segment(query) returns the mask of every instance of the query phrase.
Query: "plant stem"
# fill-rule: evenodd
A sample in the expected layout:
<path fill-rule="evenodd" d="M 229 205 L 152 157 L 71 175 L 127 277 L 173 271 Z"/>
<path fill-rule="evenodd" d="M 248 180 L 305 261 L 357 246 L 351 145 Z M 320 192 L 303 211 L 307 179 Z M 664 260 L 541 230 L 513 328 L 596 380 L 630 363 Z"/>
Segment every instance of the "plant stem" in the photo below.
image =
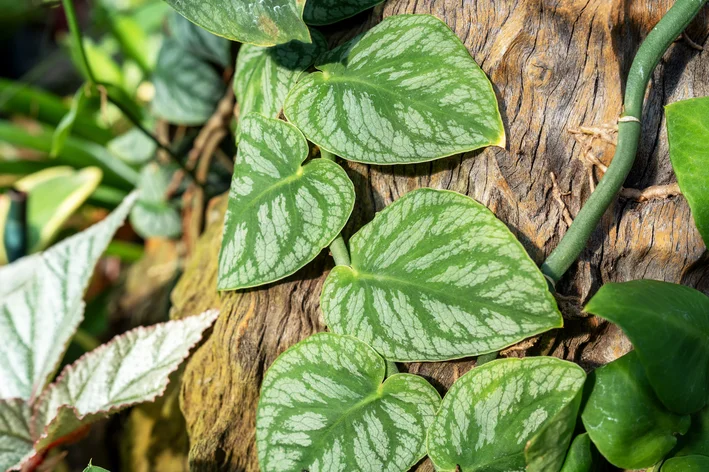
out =
<path fill-rule="evenodd" d="M 86 352 L 89 352 L 100 346 L 101 344 L 99 340 L 81 328 L 78 328 L 73 337 L 72 341 L 80 347 Z"/>
<path fill-rule="evenodd" d="M 641 121 L 645 94 L 649 81 L 656 66 L 669 47 L 698 13 L 707 0 L 678 0 L 648 35 L 636 54 L 628 76 L 625 94 L 624 110 L 619 121 L 617 148 L 613 159 L 607 171 L 597 187 L 579 212 L 569 229 L 556 248 L 542 265 L 542 272 L 554 283 L 558 281 L 580 255 L 601 218 L 620 190 L 632 167 L 636 156 L 642 127 Z"/>
<path fill-rule="evenodd" d="M 351 265 L 350 255 L 346 244 L 341 234 L 339 234 L 331 244 L 329 247 L 335 261 L 336 265 L 349 266 Z M 321 158 L 336 162 L 336 156 L 332 153 L 321 148 L 320 151 Z"/>
<path fill-rule="evenodd" d="M 128 262 L 135 262 L 141 259 L 144 254 L 144 247 L 138 244 L 122 241 L 113 240 L 106 248 L 105 255 L 117 257 L 123 261 Z"/>

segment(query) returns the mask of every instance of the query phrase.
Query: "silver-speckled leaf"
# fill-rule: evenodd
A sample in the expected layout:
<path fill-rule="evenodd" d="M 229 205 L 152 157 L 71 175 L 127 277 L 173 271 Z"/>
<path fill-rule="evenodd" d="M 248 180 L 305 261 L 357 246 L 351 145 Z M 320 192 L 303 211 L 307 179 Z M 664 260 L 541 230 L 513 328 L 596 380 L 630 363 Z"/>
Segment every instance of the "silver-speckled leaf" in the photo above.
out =
<path fill-rule="evenodd" d="M 312 336 L 283 353 L 265 374 L 257 412 L 256 440 L 260 467 L 263 472 L 318 471 L 328 470 L 370 472 L 405 472 L 424 456 L 426 432 L 440 403 L 440 395 L 424 378 L 409 374 L 394 374 L 382 383 L 385 376 L 385 361 L 365 343 L 350 337 L 323 333 Z"/>
<path fill-rule="evenodd" d="M 428 161 L 492 145 L 505 146 L 505 134 L 495 95 L 489 80 L 475 62 L 466 48 L 445 23 L 430 15 L 397 15 L 386 19 L 363 36 L 324 55 L 315 66 L 323 72 L 311 74 L 300 81 L 286 100 L 285 114 L 309 139 L 323 148 L 348 160 L 377 164 L 398 164 Z"/>
<path fill-rule="evenodd" d="M 83 317 L 84 306 L 83 295 L 98 260 L 116 231 L 122 224 L 136 198 L 134 192 L 108 217 L 90 228 L 60 242 L 41 254 L 40 258 L 19 261 L 2 269 L 2 279 L 16 270 L 19 277 L 25 278 L 24 283 L 16 285 L 14 291 L 4 296 L 0 304 L 0 399 L 20 398 L 35 400 L 55 370 L 70 340 Z M 34 269 L 29 277 L 27 271 L 28 263 Z"/>
<path fill-rule="evenodd" d="M 498 350 L 539 333 L 562 326 L 562 319 L 544 277 L 511 232 L 486 208 L 469 197 L 449 191 L 419 189 L 405 195 L 384 210 L 350 239 L 351 267 L 336 265 L 324 283 L 321 304 L 328 327 L 334 332 L 352 335 L 368 343 L 390 361 L 424 361 L 445 360 L 478 355 Z"/>
<path fill-rule="evenodd" d="M 296 41 L 274 47 L 264 47 L 249 45 L 243 45 L 240 49 L 237 57 L 234 80 L 234 89 L 241 116 L 245 116 L 252 112 L 257 112 L 269 118 L 277 118 L 282 110 L 287 95 L 304 73 L 313 63 L 318 56 L 327 49 L 327 44 L 320 33 L 312 31 L 312 43 L 304 43 Z"/>
<path fill-rule="evenodd" d="M 438 471 L 452 472 L 458 470 L 465 472 L 481 471 L 490 472 L 526 471 L 525 450 L 538 434 L 551 427 L 559 431 L 553 446 L 560 451 L 555 462 L 546 465 L 543 472 L 557 472 L 562 466 L 565 451 L 571 439 L 581 398 L 581 393 L 586 376 L 581 368 L 572 363 L 553 358 L 500 359 L 477 367 L 457 380 L 446 395 L 428 434 L 428 454 Z M 564 414 L 568 408 L 574 411 L 572 415 Z"/>
<path fill-rule="evenodd" d="M 218 289 L 231 290 L 256 286 L 276 281 L 294 273 L 313 259 L 334 240 L 346 223 L 354 206 L 354 187 L 344 170 L 333 162 L 323 159 L 314 159 L 305 165 L 301 165 L 308 155 L 308 144 L 301 134 L 293 125 L 253 113 L 242 119 L 241 136 L 225 219 L 224 234 L 219 259 Z"/>
<path fill-rule="evenodd" d="M 15 399 L 10 400 L 0 400 L 0 471 L 5 471 L 12 468 L 16 468 L 33 452 L 33 443 L 30 431 L 30 424 L 32 412 L 28 403 L 23 400 Z"/>
<path fill-rule="evenodd" d="M 328 25 L 349 18 L 374 6 L 383 2 L 385 0 L 308 0 L 306 3 L 303 17 L 306 23 L 312 25 Z"/>
<path fill-rule="evenodd" d="M 235 41 L 263 46 L 271 46 L 295 40 L 310 42 L 309 30 L 302 19 L 305 0 L 164 0 L 169 4 L 179 13 L 188 19 L 212 33 Z"/>

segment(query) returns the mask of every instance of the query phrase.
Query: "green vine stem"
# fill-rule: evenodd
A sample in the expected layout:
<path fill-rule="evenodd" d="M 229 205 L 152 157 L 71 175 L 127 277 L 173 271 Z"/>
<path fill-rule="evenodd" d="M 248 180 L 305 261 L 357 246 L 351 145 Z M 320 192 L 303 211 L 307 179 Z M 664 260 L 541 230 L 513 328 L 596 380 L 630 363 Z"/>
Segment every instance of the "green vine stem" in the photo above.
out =
<path fill-rule="evenodd" d="M 330 250 L 335 261 L 336 265 L 350 266 L 351 264 L 350 255 L 346 244 L 341 234 L 340 233 L 330 245 Z M 336 156 L 332 153 L 323 149 L 320 149 L 320 154 L 321 158 L 336 162 Z"/>
<path fill-rule="evenodd" d="M 579 257 L 592 233 L 624 183 L 634 163 L 642 127 L 641 122 L 645 93 L 654 69 L 668 48 L 696 16 L 707 0 L 677 0 L 671 8 L 649 34 L 637 52 L 628 75 L 625 95 L 624 110 L 618 122 L 618 137 L 615 155 L 607 171 L 597 187 L 579 212 L 569 229 L 556 248 L 542 265 L 542 272 L 555 284 Z"/>

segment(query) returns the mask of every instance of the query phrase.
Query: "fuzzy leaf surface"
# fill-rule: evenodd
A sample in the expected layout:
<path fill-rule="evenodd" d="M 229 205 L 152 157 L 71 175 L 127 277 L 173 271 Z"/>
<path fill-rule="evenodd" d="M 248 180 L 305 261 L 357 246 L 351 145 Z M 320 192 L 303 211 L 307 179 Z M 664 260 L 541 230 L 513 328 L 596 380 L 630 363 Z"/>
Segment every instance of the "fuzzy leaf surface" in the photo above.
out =
<path fill-rule="evenodd" d="M 346 223 L 354 207 L 354 186 L 343 169 L 335 163 L 324 159 L 314 159 L 305 165 L 301 165 L 308 155 L 308 144 L 302 135 L 293 125 L 253 113 L 244 118 L 225 220 L 224 234 L 219 259 L 218 289 L 231 290 L 256 286 L 276 281 L 294 273 L 313 259 L 334 240 Z"/>
<path fill-rule="evenodd" d="M 588 390 L 588 397 L 581 416 L 583 423 L 591 439 L 603 456 L 612 464 L 623 469 L 640 469 L 652 466 L 666 455 L 677 442 L 676 435 L 687 433 L 691 417 L 678 415 L 666 410 L 655 394 L 647 379 L 642 365 L 636 353 L 632 351 L 624 356 L 596 370 L 589 375 Z"/>
<path fill-rule="evenodd" d="M 199 315 L 146 327 L 140 327 L 123 334 L 87 354 L 65 369 L 54 383 L 50 385 L 40 398 L 36 407 L 36 431 L 44 431 L 35 445 L 35 449 L 40 452 L 53 442 L 72 433 L 82 427 L 135 404 L 153 400 L 162 394 L 167 386 L 169 375 L 176 370 L 189 354 L 190 350 L 202 337 L 203 332 L 210 327 L 218 315 L 217 311 L 212 310 Z"/>
<path fill-rule="evenodd" d="M 639 280 L 622 283 L 605 284 L 585 307 L 585 311 L 595 314 L 620 326 L 631 341 L 653 389 L 666 408 L 678 414 L 690 414 L 698 411 L 706 404 L 709 397 L 709 298 L 700 291 L 682 285 L 650 280 Z"/>
<path fill-rule="evenodd" d="M 0 471 L 5 471 L 12 468 L 16 468 L 25 458 L 31 455 L 33 442 L 30 434 L 31 409 L 29 405 L 26 401 L 18 399 L 12 399 L 8 400 L 0 400 Z"/>
<path fill-rule="evenodd" d="M 488 79 L 456 35 L 440 20 L 430 15 L 397 15 L 387 18 L 363 36 L 324 55 L 315 66 L 321 71 L 304 77 L 294 88 L 286 101 L 285 114 L 309 139 L 321 147 L 348 160 L 376 164 L 401 164 L 428 161 L 493 145 L 505 146 L 505 134 L 494 92 Z"/>
<path fill-rule="evenodd" d="M 666 106 L 667 127 L 671 161 L 682 193 L 688 201 L 693 217 L 705 244 L 709 247 L 709 148 L 706 144 L 709 137 L 709 96 L 680 101 Z"/>
<path fill-rule="evenodd" d="M 386 208 L 350 239 L 351 267 L 336 266 L 325 281 L 321 303 L 326 322 L 333 332 L 352 335 L 368 343 L 390 361 L 424 361 L 445 360 L 478 355 L 501 349 L 528 337 L 562 325 L 561 315 L 540 271 L 511 232 L 485 207 L 467 196 L 448 191 L 419 189 L 405 195 Z"/>
<path fill-rule="evenodd" d="M 383 2 L 383 0 L 307 0 L 303 16 L 306 23 L 312 25 L 329 25 L 351 17 L 357 14 L 373 7 Z"/>
<path fill-rule="evenodd" d="M 257 412 L 256 438 L 260 465 L 263 472 L 314 470 L 345 470 L 367 472 L 405 472 L 424 456 L 426 432 L 440 403 L 440 395 L 424 378 L 409 374 L 394 374 L 385 381 L 385 361 L 369 346 L 351 337 L 322 332 L 296 345 L 280 356 L 266 373 Z"/>
<path fill-rule="evenodd" d="M 6 295 L 0 302 L 0 379 L 0 399 L 20 398 L 25 400 L 36 399 L 57 367 L 69 341 L 82 319 L 84 308 L 83 296 L 96 264 L 117 229 L 121 226 L 136 198 L 135 193 L 127 197 L 121 205 L 105 219 L 86 230 L 62 241 L 29 262 L 21 260 L 2 269 L 4 278 L 15 272 L 25 279 L 24 283 L 15 285 L 16 290 Z M 27 263 L 33 268 L 29 276 Z"/>

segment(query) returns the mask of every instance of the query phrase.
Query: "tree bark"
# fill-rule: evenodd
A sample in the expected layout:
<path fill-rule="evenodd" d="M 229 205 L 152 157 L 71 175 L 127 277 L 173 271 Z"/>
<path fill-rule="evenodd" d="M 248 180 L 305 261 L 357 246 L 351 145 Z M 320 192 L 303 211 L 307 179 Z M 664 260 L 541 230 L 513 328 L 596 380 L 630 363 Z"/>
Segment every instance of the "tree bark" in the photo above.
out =
<path fill-rule="evenodd" d="M 591 191 L 587 152 L 608 165 L 615 149 L 609 138 L 572 134 L 569 129 L 614 124 L 621 113 L 624 79 L 640 42 L 673 2 L 668 0 L 392 0 L 350 23 L 353 31 L 366 29 L 386 16 L 404 13 L 431 13 L 447 22 L 491 79 L 499 100 L 509 142 L 506 150 L 491 148 L 424 164 L 389 167 L 342 163 L 356 187 L 358 205 L 344 233 L 346 239 L 388 204 L 420 186 L 451 190 L 471 196 L 488 207 L 516 234 L 537 263 L 541 263 L 559 241 Z M 190 465 L 192 471 L 258 471 L 254 439 L 255 411 L 263 374 L 276 357 L 291 345 L 325 328 L 319 307 L 320 289 L 333 261 L 326 253 L 287 280 L 257 289 L 219 294 L 215 290 L 224 201 L 223 197 L 208 212 L 210 223 L 173 295 L 173 317 L 178 318 L 215 308 L 222 310 L 212 335 L 187 364 L 180 398 L 191 442 Z M 681 195 L 639 202 L 619 197 L 604 216 L 582 256 L 556 287 L 566 326 L 502 353 L 507 356 L 550 355 L 572 360 L 589 370 L 615 359 L 629 350 L 631 345 L 616 327 L 581 312 L 582 306 L 603 283 L 647 278 L 684 283 L 709 293 L 709 275 L 704 246 L 693 223 L 687 203 Z M 643 119 L 643 135 L 639 155 L 625 187 L 638 189 L 675 182 L 668 155 L 663 105 L 680 99 L 709 95 L 709 52 L 697 50 L 681 39 L 673 45 L 654 74 Z M 452 362 L 402 365 L 402 369 L 425 376 L 443 393 L 455 379 L 475 365 L 473 359 Z M 696 43 L 707 45 L 707 8 L 687 31 Z M 430 463 L 424 460 L 415 470 L 432 470 Z"/>

